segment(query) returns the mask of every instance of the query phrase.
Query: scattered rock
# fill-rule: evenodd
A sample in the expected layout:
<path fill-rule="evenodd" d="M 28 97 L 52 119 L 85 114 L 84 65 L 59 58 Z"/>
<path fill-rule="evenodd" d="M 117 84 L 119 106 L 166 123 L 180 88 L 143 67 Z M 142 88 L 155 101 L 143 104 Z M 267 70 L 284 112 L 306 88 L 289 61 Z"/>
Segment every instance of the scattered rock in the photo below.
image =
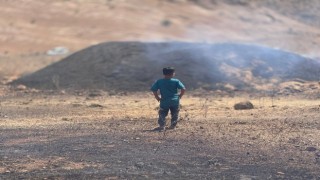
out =
<path fill-rule="evenodd" d="M 258 178 L 255 176 L 248 175 L 242 174 L 239 176 L 239 180 L 253 180 Z"/>
<path fill-rule="evenodd" d="M 277 172 L 278 175 L 285 175 L 285 173 L 281 172 Z"/>
<path fill-rule="evenodd" d="M 139 162 L 135 164 L 136 167 L 140 169 L 144 167 L 145 164 L 143 162 Z"/>
<path fill-rule="evenodd" d="M 313 147 L 309 146 L 311 147 L 308 147 L 307 146 L 306 151 L 313 152 L 317 150 L 317 148 Z"/>
<path fill-rule="evenodd" d="M 63 47 L 59 46 L 61 47 L 56 47 L 52 49 L 47 51 L 47 55 L 53 56 L 58 55 L 64 55 L 70 52 L 69 51 L 66 47 Z"/>
<path fill-rule="evenodd" d="M 24 85 L 21 84 L 17 86 L 16 89 L 20 91 L 26 90 L 28 88 Z"/>
<path fill-rule="evenodd" d="M 240 102 L 235 104 L 234 107 L 235 110 L 240 110 L 253 109 L 254 108 L 253 104 L 249 101 L 243 101 L 245 102 Z"/>
<path fill-rule="evenodd" d="M 92 104 L 90 105 L 89 106 L 89 107 L 94 108 L 103 108 L 105 106 L 98 104 Z"/>
<path fill-rule="evenodd" d="M 71 105 L 74 107 L 81 107 L 83 105 L 81 104 L 75 103 Z"/>
<path fill-rule="evenodd" d="M 167 20 L 164 20 L 161 22 L 162 26 L 167 27 L 168 27 L 173 23 L 171 21 L 166 19 Z"/>
<path fill-rule="evenodd" d="M 99 92 L 92 92 L 87 95 L 90 97 L 96 97 L 101 96 L 103 95 Z"/>
<path fill-rule="evenodd" d="M 215 166 L 222 166 L 223 163 L 226 163 L 225 160 L 219 157 L 215 157 L 215 158 L 208 160 L 207 164 L 210 166 L 212 165 Z"/>
<path fill-rule="evenodd" d="M 234 122 L 234 124 L 239 125 L 243 125 L 247 124 L 247 122 L 241 121 L 238 121 Z"/>
<path fill-rule="evenodd" d="M 72 121 L 72 119 L 71 118 L 67 118 L 65 117 L 60 120 L 65 121 Z"/>

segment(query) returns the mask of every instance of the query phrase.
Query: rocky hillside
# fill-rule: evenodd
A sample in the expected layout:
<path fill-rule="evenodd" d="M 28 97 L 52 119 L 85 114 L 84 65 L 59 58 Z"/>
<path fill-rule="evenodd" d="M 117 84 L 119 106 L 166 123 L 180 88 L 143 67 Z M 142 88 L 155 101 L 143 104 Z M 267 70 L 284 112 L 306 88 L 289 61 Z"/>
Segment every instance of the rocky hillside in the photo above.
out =
<path fill-rule="evenodd" d="M 176 41 L 207 42 L 212 43 L 225 42 L 254 43 L 283 49 L 310 56 L 320 56 L 318 48 L 320 43 L 319 16 L 320 3 L 316 0 L 301 1 L 297 0 L 278 1 L 274 0 L 155 0 L 75 0 L 43 0 L 39 1 L 24 0 L 20 1 L 0 1 L 0 57 L 31 54 L 43 54 L 57 46 L 63 46 L 74 52 L 99 43 L 114 41 L 140 41 L 144 42 L 165 41 Z"/>

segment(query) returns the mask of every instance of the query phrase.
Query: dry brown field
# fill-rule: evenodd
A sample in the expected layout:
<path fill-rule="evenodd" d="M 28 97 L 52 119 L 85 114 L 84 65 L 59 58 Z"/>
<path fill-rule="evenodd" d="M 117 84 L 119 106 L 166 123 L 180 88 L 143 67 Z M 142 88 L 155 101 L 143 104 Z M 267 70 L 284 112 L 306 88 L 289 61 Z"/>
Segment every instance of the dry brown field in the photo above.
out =
<path fill-rule="evenodd" d="M 0 179 L 164 179 L 319 179 L 320 147 L 319 135 L 320 131 L 320 101 L 296 97 L 281 97 L 238 95 L 233 97 L 220 95 L 208 92 L 190 92 L 183 98 L 178 129 L 161 132 L 153 131 L 157 124 L 157 110 L 158 104 L 149 92 L 116 94 L 100 91 L 50 92 L 40 92 L 28 90 L 12 90 L 2 95 L 0 108 L 1 150 Z M 234 110 L 233 104 L 245 100 L 249 100 L 255 105 L 254 109 L 248 110 Z"/>

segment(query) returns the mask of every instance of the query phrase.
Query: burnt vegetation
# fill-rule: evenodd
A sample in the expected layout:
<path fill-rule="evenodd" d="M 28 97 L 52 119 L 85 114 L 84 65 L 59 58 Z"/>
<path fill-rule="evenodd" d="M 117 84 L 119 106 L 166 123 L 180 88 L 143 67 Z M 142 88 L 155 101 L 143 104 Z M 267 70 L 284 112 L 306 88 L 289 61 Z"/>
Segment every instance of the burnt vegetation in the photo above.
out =
<path fill-rule="evenodd" d="M 131 42 L 109 42 L 93 46 L 75 53 L 56 63 L 38 71 L 32 74 L 27 75 L 13 82 L 13 84 L 23 84 L 31 88 L 44 89 L 56 89 L 57 85 L 63 89 L 96 89 L 127 91 L 140 91 L 147 90 L 154 80 L 162 76 L 160 71 L 161 67 L 170 66 L 176 67 L 177 71 L 177 77 L 185 82 L 189 89 L 198 89 L 203 87 L 203 85 L 209 85 L 211 90 L 219 90 L 220 87 L 215 84 L 230 84 L 237 87 L 240 90 L 248 86 L 254 91 L 255 83 L 261 84 L 273 78 L 279 79 L 279 82 L 284 82 L 294 78 L 298 78 L 308 81 L 315 81 L 319 80 L 319 62 L 293 53 L 256 45 L 224 43 L 220 44 L 193 43 L 175 42 L 153 43 Z M 254 81 L 248 82 L 240 73 L 247 70 L 249 73 L 247 78 L 251 78 Z M 237 70 L 240 74 L 233 74 Z"/>

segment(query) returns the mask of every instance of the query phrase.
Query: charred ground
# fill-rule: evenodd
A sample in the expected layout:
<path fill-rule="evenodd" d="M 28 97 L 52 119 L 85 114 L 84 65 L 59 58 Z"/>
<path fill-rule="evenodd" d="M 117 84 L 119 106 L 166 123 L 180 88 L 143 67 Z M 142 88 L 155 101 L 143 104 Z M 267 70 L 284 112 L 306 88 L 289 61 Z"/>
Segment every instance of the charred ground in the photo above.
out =
<path fill-rule="evenodd" d="M 110 42 L 93 46 L 75 53 L 58 62 L 36 72 L 30 75 L 27 75 L 13 82 L 16 85 L 23 84 L 30 88 L 45 89 L 71 89 L 75 90 L 80 89 L 101 89 L 111 91 L 146 91 L 154 81 L 162 76 L 161 71 L 162 67 L 173 66 L 177 68 L 177 77 L 183 81 L 189 89 L 194 89 L 205 88 L 209 90 L 225 90 L 230 91 L 235 90 L 256 92 L 261 91 L 270 91 L 271 87 L 279 92 L 283 90 L 275 86 L 282 83 L 296 79 L 301 79 L 299 81 L 314 82 L 319 80 L 320 70 L 320 62 L 297 54 L 261 46 L 244 44 L 223 43 L 219 44 L 194 43 L 172 42 L 154 43 L 134 42 Z M 261 86 L 265 86 L 264 90 Z"/>

